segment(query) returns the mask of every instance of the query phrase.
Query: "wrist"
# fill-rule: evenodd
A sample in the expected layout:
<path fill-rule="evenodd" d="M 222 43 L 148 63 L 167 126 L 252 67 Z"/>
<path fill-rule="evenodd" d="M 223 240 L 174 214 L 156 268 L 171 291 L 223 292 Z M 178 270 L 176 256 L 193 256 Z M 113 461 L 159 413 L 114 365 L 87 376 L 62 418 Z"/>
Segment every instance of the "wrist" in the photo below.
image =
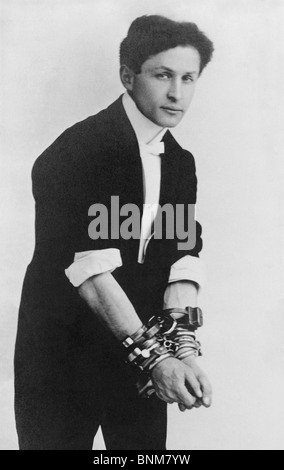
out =
<path fill-rule="evenodd" d="M 199 308 L 186 307 L 185 309 L 177 308 L 173 308 L 164 310 L 161 319 L 162 326 L 161 331 L 162 335 L 160 337 L 161 341 L 164 345 L 166 347 L 172 351 L 177 359 L 182 360 L 190 356 L 197 356 L 202 355 L 200 342 L 196 340 L 196 336 L 195 332 L 197 328 L 203 325 L 203 319 L 202 310 Z"/>
<path fill-rule="evenodd" d="M 171 357 L 166 358 L 155 365 L 150 372 L 150 377 L 154 377 L 157 372 L 158 374 L 161 370 L 162 371 L 170 366 L 175 365 L 179 362 L 178 361 L 174 356 L 169 356 Z"/>
<path fill-rule="evenodd" d="M 160 344 L 157 338 L 157 333 L 159 333 L 161 326 L 155 317 L 152 317 L 149 321 L 147 325 L 142 325 L 133 335 L 129 336 L 122 341 L 123 346 L 126 348 L 127 354 L 127 362 L 137 368 L 142 372 L 149 374 L 153 368 L 165 359 L 173 356 L 173 353 L 165 348 L 163 344 Z"/>
<path fill-rule="evenodd" d="M 197 307 L 186 306 L 184 309 L 180 308 L 171 308 L 163 310 L 163 317 L 170 318 L 177 321 L 179 325 L 182 325 L 187 327 L 194 331 L 199 327 L 203 326 L 203 313 L 200 307 Z"/>

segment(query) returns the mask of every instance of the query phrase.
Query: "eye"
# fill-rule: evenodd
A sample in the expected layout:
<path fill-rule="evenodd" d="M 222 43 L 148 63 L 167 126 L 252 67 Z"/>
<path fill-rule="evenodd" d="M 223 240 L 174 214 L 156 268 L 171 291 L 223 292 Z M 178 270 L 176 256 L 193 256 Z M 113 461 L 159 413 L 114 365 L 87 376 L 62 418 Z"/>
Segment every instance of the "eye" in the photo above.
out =
<path fill-rule="evenodd" d="M 157 74 L 156 73 L 156 78 L 160 79 L 161 80 L 166 80 L 171 78 L 170 74 L 166 72 L 162 72 Z"/>
<path fill-rule="evenodd" d="M 193 82 L 194 80 L 194 79 L 191 75 L 187 75 L 183 77 L 183 81 L 187 83 L 188 82 Z"/>

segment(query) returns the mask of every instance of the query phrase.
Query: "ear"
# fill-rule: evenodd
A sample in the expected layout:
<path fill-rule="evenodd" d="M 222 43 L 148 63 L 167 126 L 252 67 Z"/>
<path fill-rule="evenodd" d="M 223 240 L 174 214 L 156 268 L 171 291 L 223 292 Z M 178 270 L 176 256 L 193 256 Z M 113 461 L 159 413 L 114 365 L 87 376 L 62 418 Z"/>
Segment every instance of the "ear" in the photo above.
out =
<path fill-rule="evenodd" d="M 120 68 L 120 75 L 121 81 L 126 90 L 131 91 L 133 90 L 133 85 L 135 74 L 127 65 L 122 65 Z"/>

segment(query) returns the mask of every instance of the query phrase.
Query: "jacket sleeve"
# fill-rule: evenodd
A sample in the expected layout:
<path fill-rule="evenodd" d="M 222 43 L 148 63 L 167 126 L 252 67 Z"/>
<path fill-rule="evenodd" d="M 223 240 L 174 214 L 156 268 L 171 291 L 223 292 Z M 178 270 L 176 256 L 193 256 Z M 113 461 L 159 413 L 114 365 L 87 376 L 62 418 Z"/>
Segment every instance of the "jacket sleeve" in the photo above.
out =
<path fill-rule="evenodd" d="M 195 218 L 195 207 L 197 199 L 197 181 L 195 161 L 193 155 L 184 149 L 180 167 L 179 186 L 177 200 L 179 204 L 184 204 L 184 231 L 188 233 L 188 237 L 192 239 L 191 247 L 183 249 L 182 239 L 177 232 L 177 236 L 176 238 L 177 244 L 176 248 L 179 253 L 176 260 L 181 258 L 186 255 L 189 255 L 194 257 L 198 257 L 203 245 L 202 238 L 202 228 L 199 222 Z"/>

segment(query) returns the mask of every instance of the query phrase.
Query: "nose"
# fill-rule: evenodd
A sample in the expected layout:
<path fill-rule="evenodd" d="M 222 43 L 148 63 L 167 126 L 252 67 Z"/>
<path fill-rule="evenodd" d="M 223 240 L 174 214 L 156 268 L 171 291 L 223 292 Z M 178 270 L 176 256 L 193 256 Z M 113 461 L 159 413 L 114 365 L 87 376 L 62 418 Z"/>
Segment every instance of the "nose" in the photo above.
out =
<path fill-rule="evenodd" d="M 181 82 L 177 77 L 170 82 L 170 86 L 168 90 L 168 97 L 171 101 L 175 101 L 175 102 L 181 99 L 182 90 L 181 89 Z"/>

